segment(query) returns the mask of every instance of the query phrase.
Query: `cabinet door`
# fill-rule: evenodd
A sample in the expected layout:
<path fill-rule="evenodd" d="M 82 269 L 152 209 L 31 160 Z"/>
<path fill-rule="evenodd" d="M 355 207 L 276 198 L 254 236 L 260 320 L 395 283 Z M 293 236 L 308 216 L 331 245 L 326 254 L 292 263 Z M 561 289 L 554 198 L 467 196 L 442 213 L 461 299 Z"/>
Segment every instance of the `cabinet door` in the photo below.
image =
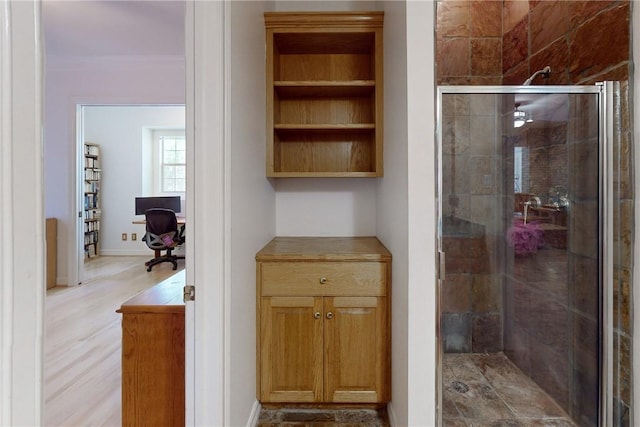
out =
<path fill-rule="evenodd" d="M 345 403 L 352 402 L 388 402 L 389 388 L 389 356 L 386 297 L 328 297 L 324 299 L 325 307 L 324 331 L 325 343 L 325 356 L 324 401 Z"/>
<path fill-rule="evenodd" d="M 320 401 L 322 397 L 323 366 L 322 337 L 323 324 L 322 309 L 322 298 L 306 297 L 263 297 L 261 301 L 261 365 L 260 369 L 261 381 L 261 402 L 309 402 Z"/>

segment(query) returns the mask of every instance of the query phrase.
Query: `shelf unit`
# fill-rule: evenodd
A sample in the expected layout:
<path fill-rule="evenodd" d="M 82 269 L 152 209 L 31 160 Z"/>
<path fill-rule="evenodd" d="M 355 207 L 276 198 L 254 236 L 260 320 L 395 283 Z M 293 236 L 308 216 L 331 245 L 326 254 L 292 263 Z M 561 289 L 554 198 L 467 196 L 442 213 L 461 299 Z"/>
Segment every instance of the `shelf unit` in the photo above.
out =
<path fill-rule="evenodd" d="M 267 134 L 267 155 L 266 164 L 268 177 L 379 177 L 383 175 L 383 109 L 382 12 L 313 12 L 307 13 L 269 12 L 264 15 L 266 32 Z"/>
<path fill-rule="evenodd" d="M 100 191 L 100 185 L 102 172 L 100 158 L 100 146 L 97 144 L 85 142 L 84 147 L 84 246 L 85 256 L 91 258 L 99 255 L 100 228 L 101 216 Z"/>

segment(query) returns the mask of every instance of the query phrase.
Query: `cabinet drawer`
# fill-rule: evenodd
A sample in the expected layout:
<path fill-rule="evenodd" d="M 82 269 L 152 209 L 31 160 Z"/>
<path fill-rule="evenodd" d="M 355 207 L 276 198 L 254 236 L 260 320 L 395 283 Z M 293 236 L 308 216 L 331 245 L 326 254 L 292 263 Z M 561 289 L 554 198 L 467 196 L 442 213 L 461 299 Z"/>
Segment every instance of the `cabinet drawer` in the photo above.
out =
<path fill-rule="evenodd" d="M 261 292 L 263 296 L 295 296 L 302 295 L 325 296 L 382 296 L 386 294 L 387 263 L 381 262 L 269 262 L 261 264 Z"/>

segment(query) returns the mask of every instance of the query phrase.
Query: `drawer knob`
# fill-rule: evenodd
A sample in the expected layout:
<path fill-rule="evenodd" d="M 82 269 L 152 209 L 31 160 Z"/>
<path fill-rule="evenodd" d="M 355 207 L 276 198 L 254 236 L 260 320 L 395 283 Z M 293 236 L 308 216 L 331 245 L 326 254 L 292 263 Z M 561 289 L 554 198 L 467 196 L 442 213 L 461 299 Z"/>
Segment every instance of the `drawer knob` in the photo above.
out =
<path fill-rule="evenodd" d="M 333 314 L 332 312 L 327 312 L 326 317 L 328 319 L 332 319 L 334 315 Z"/>
<path fill-rule="evenodd" d="M 321 277 L 319 281 L 320 283 L 321 284 L 325 284 L 327 281 L 326 277 Z"/>
<path fill-rule="evenodd" d="M 314 318 L 316 319 L 320 319 L 321 317 L 321 313 L 319 312 L 315 312 L 314 314 Z"/>

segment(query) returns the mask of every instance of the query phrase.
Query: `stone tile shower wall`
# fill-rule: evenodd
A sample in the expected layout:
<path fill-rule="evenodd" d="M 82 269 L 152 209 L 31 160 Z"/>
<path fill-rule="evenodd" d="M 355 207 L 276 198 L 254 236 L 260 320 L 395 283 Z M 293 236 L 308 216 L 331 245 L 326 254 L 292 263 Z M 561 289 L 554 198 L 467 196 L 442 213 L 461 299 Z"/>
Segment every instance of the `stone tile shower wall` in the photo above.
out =
<path fill-rule="evenodd" d="M 630 123 L 629 92 L 628 80 L 620 83 L 619 102 L 615 102 L 620 108 L 615 115 L 616 122 L 613 145 L 614 155 L 614 182 L 613 197 L 616 202 L 614 206 L 613 221 L 614 292 L 613 298 L 614 334 L 614 403 L 614 417 L 617 425 L 628 426 L 631 401 L 632 385 L 631 354 L 632 344 L 631 315 L 632 295 L 631 291 L 634 271 L 632 250 L 635 231 L 633 223 L 634 213 L 634 203 L 632 179 L 634 166 L 632 162 L 632 131 Z"/>
<path fill-rule="evenodd" d="M 501 1 L 437 1 L 437 12 L 436 35 L 437 42 L 436 57 L 436 69 L 438 84 L 465 85 L 497 85 L 502 83 L 502 36 Z"/>
<path fill-rule="evenodd" d="M 498 130 L 499 116 L 498 95 L 447 95 L 443 102 L 443 179 L 446 192 L 443 196 L 444 221 L 443 226 L 443 245 L 446 256 L 446 268 L 447 280 L 442 299 L 443 303 L 442 333 L 445 352 L 494 352 L 502 350 L 502 296 L 499 260 L 502 243 L 500 218 L 502 186 Z"/>
<path fill-rule="evenodd" d="M 551 76 L 546 80 L 540 77 L 535 80 L 534 84 L 587 84 L 594 76 L 599 80 L 627 80 L 629 67 L 629 1 L 528 1 L 512 0 L 505 0 L 503 9 L 502 84 L 521 84 L 532 74 L 548 65 L 552 68 Z"/>
<path fill-rule="evenodd" d="M 630 28 L 630 1 L 527 1 L 515 0 L 495 1 L 447 1 L 437 2 L 436 68 L 438 84 L 476 85 L 489 84 L 520 84 L 534 72 L 549 64 L 553 71 L 548 80 L 536 80 L 535 84 L 591 84 L 597 81 L 610 80 L 620 81 L 620 101 L 614 145 L 614 248 L 614 398 L 615 426 L 629 426 L 629 407 L 631 400 L 631 356 L 632 338 L 630 326 L 631 288 L 633 274 L 632 253 L 633 233 L 633 160 L 628 78 L 631 62 L 629 54 Z M 574 262 L 571 274 L 590 274 L 590 267 Z M 494 50 L 482 60 L 479 54 L 486 46 L 499 47 L 501 54 L 496 56 Z"/>
<path fill-rule="evenodd" d="M 549 200 L 548 187 L 561 184 L 568 190 L 569 207 L 566 212 L 566 227 L 544 231 L 545 247 L 533 254 L 516 255 L 510 247 L 505 256 L 504 304 L 505 308 L 504 351 L 517 366 L 560 404 L 567 413 L 582 427 L 597 426 L 598 414 L 598 251 L 598 104 L 594 95 L 572 95 L 563 103 L 569 117 L 565 123 L 536 121 L 532 127 L 526 126 L 515 129 L 511 123 L 512 110 L 505 110 L 505 158 L 508 165 L 513 163 L 513 146 L 538 154 L 529 156 L 532 183 L 527 187 L 545 203 Z M 513 194 L 513 168 L 506 168 L 505 173 L 506 195 Z M 504 214 L 506 230 L 513 221 L 513 204 L 507 202 Z M 551 167 L 556 171 L 545 178 L 538 170 L 548 174 Z M 554 233 L 563 233 L 564 239 L 553 238 Z"/>

